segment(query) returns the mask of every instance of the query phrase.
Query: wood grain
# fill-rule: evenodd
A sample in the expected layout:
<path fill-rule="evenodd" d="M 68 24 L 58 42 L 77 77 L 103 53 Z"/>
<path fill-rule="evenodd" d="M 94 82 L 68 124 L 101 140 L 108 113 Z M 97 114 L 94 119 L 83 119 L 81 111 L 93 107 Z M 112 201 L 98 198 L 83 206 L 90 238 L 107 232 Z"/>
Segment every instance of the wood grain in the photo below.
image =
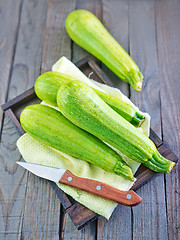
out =
<path fill-rule="evenodd" d="M 52 67 L 52 66 L 60 57 L 65 56 L 70 59 L 71 59 L 71 42 L 66 32 L 65 27 L 65 19 L 68 14 L 69 13 L 75 9 L 75 0 L 66 1 L 64 0 L 59 1 L 57 0 L 49 0 L 48 3 L 48 7 L 46 24 L 44 40 L 43 56 L 42 61 L 42 65 L 41 72 L 50 71 Z M 64 212 L 59 209 L 59 214 L 62 214 L 61 215 L 57 221 L 56 220 L 52 223 L 59 226 L 59 238 L 62 238 L 64 233 L 65 223 L 65 216 Z"/>
<path fill-rule="evenodd" d="M 89 222 L 88 225 L 84 226 L 86 227 L 78 231 L 74 224 L 70 218 L 69 215 L 66 215 L 66 219 L 64 236 L 64 240 L 94 240 L 96 239 L 95 232 L 95 231 L 97 224 L 96 220 L 92 222 Z"/>
<path fill-rule="evenodd" d="M 131 88 L 131 100 L 139 106 L 141 110 L 149 113 L 151 117 L 151 125 L 153 130 L 161 137 L 161 125 L 160 118 L 161 120 L 160 107 L 160 84 L 159 75 L 157 54 L 156 35 L 155 21 L 154 10 L 154 1 L 130 1 L 129 7 L 130 27 L 130 54 L 133 59 L 137 64 L 142 72 L 144 77 L 142 92 L 138 93 Z"/>
<path fill-rule="evenodd" d="M 64 24 L 65 18 L 68 13 L 74 9 L 74 1 L 59 1 L 48 1 L 48 8 L 46 24 L 44 42 L 43 54 L 42 63 L 42 68 L 41 72 L 51 70 L 52 65 L 62 56 L 64 55 L 68 57 L 70 53 L 70 41 L 68 41 L 67 36 L 65 32 Z M 57 205 L 56 212 L 57 210 L 57 214 L 53 215 L 52 214 L 52 218 L 45 219 L 45 223 L 43 220 L 38 224 L 36 225 L 36 229 L 35 231 L 40 233 L 44 224 L 48 226 L 49 225 L 55 226 L 52 234 L 51 229 L 45 231 L 46 234 L 42 236 L 38 239 L 51 239 L 53 236 L 54 238 L 59 234 L 59 238 L 63 235 L 59 231 L 63 231 L 63 229 L 59 229 L 64 227 L 63 223 L 65 219 L 58 215 L 63 212 L 60 209 L 60 205 Z M 31 212 L 29 212 L 29 208 L 24 209 L 26 214 L 25 216 L 28 222 L 32 221 L 31 216 Z M 57 196 L 53 199 L 49 198 L 49 207 L 55 202 L 56 204 L 58 200 Z M 34 213 L 35 217 L 36 218 L 40 217 L 39 216 L 38 210 Z M 28 232 L 26 227 L 26 235 L 31 234 L 31 231 Z M 43 188 L 39 190 L 43 192 Z M 40 200 L 36 199 L 37 203 Z M 53 194 L 52 198 L 55 196 Z M 51 238 L 50 237 L 51 234 Z"/>
<path fill-rule="evenodd" d="M 168 142 L 177 155 L 180 156 L 180 139 L 179 135 L 180 123 L 180 110 L 179 106 L 180 98 L 180 86 L 179 82 L 180 70 L 179 66 L 180 62 L 180 48 L 179 44 L 180 40 L 180 30 L 179 26 L 180 18 L 180 1 L 163 1 L 163 3 L 159 1 L 156 4 L 155 14 L 156 12 L 157 35 L 158 51 L 158 56 L 161 79 L 161 93 L 162 123 L 163 140 Z M 168 238 L 172 240 L 180 239 L 180 164 L 178 163 L 174 168 L 171 174 L 165 176 L 165 193 L 167 212 Z"/>
<path fill-rule="evenodd" d="M 8 0 L 6 1 L 0 1 L 0 20 L 1 24 L 0 43 L 0 96 L 0 105 L 1 105 L 7 100 L 7 96 L 9 80 L 10 76 L 11 76 L 12 66 L 13 61 L 15 52 L 17 35 L 18 34 L 19 22 L 22 5 L 22 0 Z M 1 131 L 2 124 L 2 120 L 3 114 L 1 108 L 0 111 L 0 129 Z"/>
<path fill-rule="evenodd" d="M 44 46 L 42 62 L 42 68 L 41 72 L 50 71 L 51 71 L 52 66 L 60 57 L 65 56 L 69 59 L 71 59 L 71 41 L 66 32 L 65 27 L 65 20 L 68 14 L 69 13 L 75 9 L 75 0 L 68 0 L 70 1 L 63 0 L 57 1 L 59 0 L 49 0 L 48 3 L 48 7 L 47 18 L 45 34 L 44 41 Z"/>
<path fill-rule="evenodd" d="M 120 239 L 126 240 L 132 239 L 132 230 L 131 226 L 132 218 L 131 214 L 129 214 L 129 211 L 132 209 L 126 206 L 118 205 L 115 210 L 112 214 L 109 220 L 107 220 L 104 218 L 100 217 L 98 220 L 98 232 L 97 239 L 102 240 L 109 239 L 107 240 L 113 239 L 111 240 Z"/>
<path fill-rule="evenodd" d="M 11 99 L 16 96 L 28 89 L 34 86 L 34 83 L 40 72 L 43 47 L 44 30 L 46 17 L 47 5 L 47 0 L 39 0 L 41 1 L 33 0 L 29 0 L 31 1 L 24 0 L 18 36 L 17 41 L 16 52 L 13 65 L 9 92 L 8 99 Z M 38 30 L 41 29 L 41 31 Z"/>
<path fill-rule="evenodd" d="M 1 145 L 0 146 L 0 167 L 1 171 L 0 178 L 0 202 L 1 206 L 0 211 L 0 224 L 1 228 L 0 232 L 4 237 L 9 234 L 13 234 L 15 238 L 20 234 L 23 217 L 24 200 L 25 196 L 26 184 L 27 175 L 26 175 L 24 170 L 17 167 L 16 161 L 20 161 L 21 157 L 16 147 L 16 141 L 19 136 L 11 121 L 6 117 L 5 118 L 3 128 Z"/>
<path fill-rule="evenodd" d="M 0 191 L 0 224 L 1 228 L 0 233 L 0 239 L 16 239 L 20 236 L 20 231 L 19 227 L 22 222 L 22 212 L 24 200 L 25 180 L 25 172 L 21 170 L 17 170 L 16 164 L 14 164 L 14 160 L 19 160 L 20 158 L 15 146 L 16 133 L 14 132 L 14 128 L 11 122 L 5 117 L 4 124 L 2 122 L 2 112 L 0 109 L 0 128 L 4 125 L 4 129 L 2 134 L 0 137 L 2 140 L 0 147 Z M 4 103 L 7 97 L 8 85 L 11 74 L 15 51 L 16 46 L 16 42 L 19 26 L 19 22 L 22 5 L 22 1 L 10 1 L 0 2 L 0 16 L 1 26 L 0 43 L 0 71 L 1 75 L 0 82 L 0 104 Z M 14 185 L 14 177 L 18 177 L 16 182 Z M 8 140 L 10 136 L 11 140 Z M 20 201 L 16 201 L 17 198 Z M 10 159 L 11 161 L 7 160 Z"/>
<path fill-rule="evenodd" d="M 103 14 L 102 15 L 102 21 L 106 28 L 111 34 L 120 44 L 125 50 L 125 51 L 129 52 L 129 41 L 128 37 L 129 33 L 129 28 L 128 23 L 129 25 L 128 16 L 128 1 L 124 0 L 117 1 L 113 0 L 109 1 L 107 0 L 103 0 L 102 3 Z M 102 68 L 103 70 L 109 77 L 112 80 L 113 86 L 119 88 L 125 95 L 129 97 L 130 92 L 129 91 L 129 87 L 128 83 L 124 82 L 111 71 L 102 62 Z"/>
<path fill-rule="evenodd" d="M 2 234 L 7 238 L 12 234 L 17 239 L 19 239 L 21 235 L 23 220 L 23 214 L 25 198 L 27 176 L 24 170 L 17 167 L 16 162 L 22 159 L 16 147 L 16 142 L 19 137 L 19 135 L 9 119 L 5 117 L 2 133 L 0 150 L 1 156 L 1 179 L 0 183 L 1 197 L 1 206 L 2 206 L 0 214 L 1 218 L 0 222 Z M 13 60 L 12 71 L 10 76 L 8 94 L 8 98 L 11 98 L 24 91 L 28 87 L 32 86 L 34 82 L 34 76 L 39 73 L 40 68 L 38 64 L 41 60 L 41 54 L 42 47 L 40 46 L 42 40 L 37 36 L 40 27 L 42 27 L 44 20 L 45 3 L 43 0 L 44 6 L 42 8 L 42 1 L 37 3 L 37 1 L 30 1 L 24 0 L 21 13 L 18 16 L 20 20 L 19 25 L 18 34 L 16 38 L 17 41 L 15 45 L 16 47 Z M 12 13 L 16 6 L 15 2 L 12 6 Z M 38 15 L 38 23 L 34 17 L 34 14 Z M 36 40 L 31 39 L 34 33 L 36 36 Z M 39 32 L 39 36 L 41 37 L 41 32 Z M 27 47 L 31 47 L 29 51 Z"/>
<path fill-rule="evenodd" d="M 144 76 L 143 88 L 141 93 L 138 93 L 131 89 L 131 100 L 144 111 L 149 113 L 151 117 L 151 125 L 153 130 L 161 137 L 161 114 L 159 93 L 160 91 L 160 83 L 157 54 L 156 31 L 154 9 L 154 1 L 148 1 L 129 1 L 129 12 L 130 28 L 129 32 L 130 42 L 130 54 L 140 68 Z M 136 192 L 143 198 L 142 204 L 133 208 L 133 239 L 167 239 L 167 229 L 166 208 L 165 195 L 164 174 L 159 174 Z"/>
<path fill-rule="evenodd" d="M 23 223 L 21 237 L 23 239 L 59 239 L 59 218 L 60 202 L 57 196 L 50 185 L 47 180 L 38 177 L 30 173 L 26 191 L 26 196 Z"/>
<path fill-rule="evenodd" d="M 96 237 L 96 221 L 92 222 L 93 223 L 90 222 L 84 229 L 79 231 L 76 229 L 75 229 L 74 225 L 69 216 L 67 216 L 66 219 L 66 223 L 64 233 L 64 239 L 89 239 L 94 240 Z M 101 16 L 101 5 L 99 0 L 92 1 L 76 0 L 76 4 L 75 8 L 78 9 L 85 9 L 90 11 L 96 15 L 97 17 Z M 71 61 L 75 63 L 82 59 L 83 58 L 89 56 L 89 53 L 88 53 L 83 49 L 76 44 L 71 40 Z"/>
<path fill-rule="evenodd" d="M 76 188 L 83 190 L 92 194 L 97 195 L 104 198 L 109 199 L 118 203 L 128 206 L 132 206 L 139 204 L 142 200 L 135 192 L 131 190 L 129 191 L 122 191 L 112 187 L 104 183 L 97 181 L 85 178 L 81 178 L 74 175 L 68 170 L 66 170 L 66 171 L 61 178 L 59 182 Z M 130 199 L 126 196 L 130 195 Z"/>
<path fill-rule="evenodd" d="M 122 46 L 127 52 L 129 49 L 128 31 L 129 31 L 128 27 L 129 23 L 128 18 L 128 1 L 120 0 L 122 1 L 106 1 L 102 0 L 102 11 L 103 9 L 102 17 L 102 21 L 107 29 L 112 35 Z M 131 225 L 131 209 L 124 206 L 121 206 L 116 209 L 114 213 L 108 222 L 103 218 L 98 219 L 98 231 L 97 235 L 98 239 L 108 239 L 106 238 L 114 239 L 118 239 L 118 236 L 121 235 L 122 239 L 131 239 L 132 232 Z M 129 96 L 129 88 L 128 84 L 122 81 L 109 70 L 106 66 L 102 64 L 102 68 L 109 77 L 113 83 L 115 87 L 119 87 L 126 96 Z M 123 216 L 124 221 L 117 219 L 118 214 Z M 114 224 L 117 227 L 113 227 Z M 112 231 L 109 229 L 113 228 Z"/>
<path fill-rule="evenodd" d="M 1 169 L 0 180 L 0 201 L 1 205 L 0 212 L 0 239 L 26 239 L 30 238 L 39 239 L 58 239 L 64 235 L 64 239 L 171 239 L 175 240 L 180 238 L 179 173 L 179 165 L 175 167 L 169 176 L 161 174 L 149 183 L 141 188 L 138 192 L 143 198 L 143 205 L 134 208 L 129 212 L 128 207 L 118 206 L 108 222 L 102 218 L 90 224 L 83 230 L 77 231 L 69 217 L 64 218 L 63 212 L 59 205 L 59 201 L 44 180 L 40 183 L 36 177 L 30 176 L 26 186 L 27 175 L 23 170 L 16 167 L 15 161 L 20 160 L 20 156 L 15 145 L 18 135 L 10 121 L 5 117 L 3 128 L 0 150 Z M 100 1 L 77 1 L 77 7 L 87 9 L 97 14 L 99 18 L 103 20 L 108 29 L 126 50 L 130 49 L 130 53 L 141 69 L 145 76 L 144 93 L 138 94 L 131 91 L 131 99 L 143 109 L 153 115 L 152 122 L 153 129 L 169 143 L 179 157 L 180 144 L 178 132 L 180 127 L 179 94 L 180 89 L 179 80 L 179 59 L 180 51 L 179 44 L 180 40 L 179 21 L 180 4 L 177 0 L 167 1 L 155 1 L 155 14 L 154 13 L 154 0 L 122 1 L 103 1 L 103 6 Z M 2 72 L 0 82 L 0 101 L 4 102 L 7 96 L 6 91 L 10 83 L 9 99 L 22 92 L 33 84 L 41 68 L 41 61 L 44 27 L 46 15 L 45 11 L 46 5 L 40 1 L 18 0 L 14 1 L 8 0 L 0 3 L 0 17 L 2 25 L 0 40 L 0 60 Z M 64 55 L 75 62 L 88 54 L 84 51 L 70 41 L 62 24 L 66 14 L 74 9 L 76 0 L 66 1 L 49 0 L 48 7 L 48 17 L 43 55 L 42 71 L 50 70 L 51 66 L 60 56 Z M 127 96 L 129 92 L 126 83 L 122 83 L 107 70 L 108 75 L 113 77 L 115 85 L 120 87 Z M 76 208 L 70 208 L 71 214 L 76 213 Z M 63 232 L 58 237 L 57 233 L 58 229 Z M 62 215 L 60 228 L 59 211 Z M 128 42 L 127 37 L 128 33 L 130 37 Z M 26 192 L 26 204 L 24 202 Z M 99 13 L 103 10 L 103 15 Z M 66 220 L 66 228 L 64 223 Z"/>

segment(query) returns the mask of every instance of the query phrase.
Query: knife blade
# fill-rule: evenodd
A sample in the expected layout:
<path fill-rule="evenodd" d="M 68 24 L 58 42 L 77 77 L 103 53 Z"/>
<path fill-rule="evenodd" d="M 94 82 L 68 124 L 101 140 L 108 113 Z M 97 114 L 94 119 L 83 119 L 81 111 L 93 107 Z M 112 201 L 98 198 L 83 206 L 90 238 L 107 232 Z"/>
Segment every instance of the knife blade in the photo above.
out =
<path fill-rule="evenodd" d="M 142 201 L 142 198 L 132 190 L 127 191 L 123 191 L 113 187 L 107 184 L 94 180 L 86 178 L 82 178 L 74 175 L 68 170 L 57 168 L 42 165 L 23 162 L 17 162 L 17 165 L 18 164 L 34 174 L 42 178 L 44 178 L 50 180 L 54 182 L 65 184 L 85 191 L 98 196 L 114 201 L 123 205 L 130 206 L 134 206 L 138 204 Z"/>

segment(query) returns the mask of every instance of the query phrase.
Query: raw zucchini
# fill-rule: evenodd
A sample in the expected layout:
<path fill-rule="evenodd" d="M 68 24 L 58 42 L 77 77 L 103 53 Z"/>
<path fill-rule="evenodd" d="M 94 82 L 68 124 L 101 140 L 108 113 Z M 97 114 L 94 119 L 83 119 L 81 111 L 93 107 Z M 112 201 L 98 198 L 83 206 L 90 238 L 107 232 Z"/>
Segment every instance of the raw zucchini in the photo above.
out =
<path fill-rule="evenodd" d="M 143 76 L 138 67 L 132 59 L 127 53 L 120 45 L 105 28 L 103 24 L 102 24 L 97 17 L 90 12 L 86 10 L 80 9 L 81 10 L 76 10 L 70 13 L 66 19 L 65 25 L 67 32 L 72 39 L 72 40 L 95 56 L 105 64 L 109 68 L 119 77 L 125 82 L 129 82 L 132 87 L 137 91 L 141 91 L 142 86 Z"/>
<path fill-rule="evenodd" d="M 62 73 L 56 72 L 46 72 L 39 76 L 35 84 L 35 91 L 38 97 L 42 100 L 53 106 L 57 106 L 57 102 L 56 99 L 58 90 L 61 85 L 69 81 L 71 81 L 76 80 L 76 79 L 68 75 Z M 136 127 L 139 127 L 144 122 L 145 118 L 144 116 L 137 112 L 135 108 L 129 104 L 119 99 L 96 89 L 93 90 L 98 94 L 101 99 L 105 101 L 108 105 L 124 118 L 131 123 Z"/>
<path fill-rule="evenodd" d="M 82 159 L 96 165 L 101 168 L 113 172 L 126 178 L 133 181 L 134 177 L 131 169 L 122 159 L 118 154 L 104 143 L 97 138 L 85 131 L 76 126 L 67 119 L 58 111 L 50 107 L 43 105 L 38 104 L 26 107 L 22 112 L 20 117 L 20 121 L 23 128 L 26 132 L 36 139 L 47 145 L 77 158 Z"/>
<path fill-rule="evenodd" d="M 141 132 L 109 107 L 88 85 L 79 81 L 71 81 L 61 86 L 58 92 L 57 99 L 58 106 L 63 115 L 76 125 L 94 135 L 100 139 L 106 142 L 120 151 L 132 159 L 137 162 L 145 163 L 148 167 L 154 170 L 165 172 L 170 172 L 174 164 L 174 163 L 164 158 L 158 153 L 156 148 L 153 142 Z"/>

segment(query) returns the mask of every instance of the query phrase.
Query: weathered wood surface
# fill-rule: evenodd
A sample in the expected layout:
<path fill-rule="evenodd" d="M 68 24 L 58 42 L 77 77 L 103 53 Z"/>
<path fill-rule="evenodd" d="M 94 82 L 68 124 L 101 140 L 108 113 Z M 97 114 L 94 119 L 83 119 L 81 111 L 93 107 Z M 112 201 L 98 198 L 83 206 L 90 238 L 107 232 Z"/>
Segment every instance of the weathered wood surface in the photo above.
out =
<path fill-rule="evenodd" d="M 48 2 L 48 6 L 47 17 L 45 34 L 44 39 L 44 46 L 42 62 L 42 72 L 49 71 L 51 70 L 52 66 L 60 57 L 65 56 L 69 59 L 71 59 L 71 41 L 66 32 L 65 27 L 65 21 L 66 17 L 69 13 L 75 9 L 75 0 L 65 1 L 67 0 L 60 0 L 62 1 L 54 0 L 49 0 Z"/>
<path fill-rule="evenodd" d="M 159 75 L 157 54 L 156 31 L 154 9 L 154 1 L 129 1 L 129 22 L 130 50 L 130 54 L 140 68 L 144 75 L 143 89 L 141 95 L 131 89 L 131 100 L 144 111 L 148 112 L 151 116 L 151 126 L 158 135 L 161 136 L 161 126 L 160 91 L 160 80 Z M 143 199 L 142 204 L 136 207 L 133 207 L 133 239 L 167 239 L 167 225 L 166 212 L 163 210 L 166 208 L 164 178 L 163 174 L 160 174 L 144 186 L 140 188 L 137 192 Z"/>
<path fill-rule="evenodd" d="M 162 5 L 161 2 L 156 2 L 156 13 L 157 35 L 158 55 L 159 65 L 161 80 L 161 89 L 160 93 L 161 99 L 162 128 L 163 136 L 163 140 L 168 142 L 176 154 L 180 157 L 180 109 L 179 105 L 180 99 L 180 85 L 179 80 L 180 70 L 179 66 L 180 62 L 179 54 L 180 56 L 180 30 L 179 26 L 180 18 L 180 1 L 164 1 Z M 170 175 L 165 175 L 165 192 L 167 221 L 167 225 L 168 237 L 173 240 L 180 239 L 180 164 L 179 162 Z"/>
<path fill-rule="evenodd" d="M 64 232 L 64 239 L 68 240 L 71 239 L 80 239 L 95 240 L 96 238 L 96 221 L 92 222 L 91 222 L 83 229 L 79 231 L 75 228 L 73 223 L 69 217 L 70 216 L 66 216 L 66 222 Z M 75 9 L 85 9 L 90 11 L 93 13 L 99 18 L 101 17 L 101 5 L 100 1 L 97 0 L 93 1 L 89 1 L 77 0 L 75 5 Z M 84 50 L 81 48 L 71 40 L 71 50 L 72 48 L 71 57 L 71 61 L 75 63 L 85 57 L 89 56 L 89 53 L 88 53 Z"/>
<path fill-rule="evenodd" d="M 37 207 L 32 216 L 31 207 L 31 203 L 27 202 L 27 206 L 25 209 L 23 235 L 24 233 L 24 239 L 58 239 L 62 237 L 63 233 L 60 228 L 63 228 L 65 219 L 64 218 L 63 211 L 62 212 L 59 200 L 53 190 L 49 186 L 48 190 L 44 191 L 45 185 L 47 185 L 47 181 L 42 182 L 45 184 L 39 184 L 41 180 L 38 181 L 36 180 L 39 185 L 38 189 L 39 195 L 41 192 L 41 200 L 38 197 L 32 200 Z M 41 72 L 50 71 L 52 66 L 60 57 L 64 55 L 69 58 L 71 55 L 70 41 L 65 31 L 64 24 L 65 18 L 70 11 L 74 10 L 74 1 L 68 1 L 68 2 L 64 0 L 60 1 L 56 1 L 48 0 L 47 13 L 45 15 L 43 31 L 44 29 L 44 35 L 42 36 L 43 42 L 43 49 L 42 62 L 40 62 Z M 34 231 L 26 225 L 30 225 L 33 219 L 40 219 L 39 224 L 35 224 L 34 227 L 35 231 Z M 41 203 L 43 206 L 43 211 L 42 213 L 38 211 L 38 207 Z M 29 191 L 29 196 L 33 195 L 33 187 Z M 49 208 L 54 208 L 54 214 L 49 212 Z M 47 201 L 43 202 L 42 200 L 44 197 Z M 48 201 L 48 192 L 50 197 Z M 60 213 L 63 216 L 60 217 Z M 35 80 L 36 78 L 32 79 Z"/>
<path fill-rule="evenodd" d="M 86 1 L 66 0 L 14 1 L 0 1 L 0 19 L 3 26 L 0 36 L 0 61 L 1 65 L 0 94 L 1 103 L 17 95 L 32 86 L 39 73 L 49 70 L 55 61 L 64 55 L 75 62 L 88 54 L 71 41 L 65 31 L 64 20 L 68 13 L 76 8 L 84 8 L 93 12 L 101 19 L 112 34 L 132 56 L 139 66 L 145 76 L 143 89 L 142 93 L 129 92 L 129 86 L 125 83 L 120 82 L 103 64 L 102 67 L 113 80 L 115 85 L 121 88 L 126 95 L 131 96 L 132 101 L 139 105 L 141 109 L 150 113 L 152 117 L 151 124 L 153 128 L 163 140 L 167 141 L 179 157 L 179 151 L 180 141 L 178 132 L 180 128 L 179 94 L 180 90 L 179 78 L 180 32 L 179 28 L 180 14 L 180 2 L 176 0 L 168 1 L 155 0 L 117 1 Z M 136 207 L 130 208 L 119 205 L 114 212 L 109 221 L 100 218 L 79 231 L 74 227 L 70 219 L 65 215 L 55 194 L 45 180 L 41 180 L 30 174 L 26 174 L 21 168 L 17 168 L 15 162 L 21 158 L 16 148 L 16 141 L 19 136 L 10 121 L 5 117 L 2 127 L 0 151 L 0 239 L 63 239 L 116 239 L 171 239 L 175 240 L 180 238 L 180 233 L 179 164 L 174 169 L 170 175 L 160 174 L 147 184 L 139 189 L 138 193 L 143 199 L 143 203 Z"/>
<path fill-rule="evenodd" d="M 21 239 L 59 239 L 59 222 L 60 206 L 60 202 L 52 188 L 50 184 L 48 184 L 46 180 L 37 177 L 30 173 L 27 183 L 26 190 L 26 196 L 24 206 L 23 222 L 21 232 Z"/>
<path fill-rule="evenodd" d="M 16 13 L 18 4 L 14 2 L 9 3 L 9 14 L 7 9 L 1 9 L 1 14 L 4 10 L 7 14 L 10 23 L 10 27 L 4 23 L 4 27 L 8 30 L 15 31 L 15 26 L 12 30 L 14 23 L 18 21 L 18 30 L 13 44 L 9 44 L 8 48 L 15 46 L 8 82 L 8 87 L 7 100 L 17 95 L 33 85 L 35 79 L 38 75 L 40 71 L 40 67 L 42 51 L 42 37 L 43 31 L 39 31 L 39 28 L 45 29 L 43 26 L 46 15 L 46 5 L 44 1 L 23 1 L 20 6 L 20 10 Z M 27 174 L 24 170 L 17 167 L 16 161 L 20 161 L 21 157 L 16 147 L 16 142 L 19 137 L 19 135 L 9 119 L 6 116 L 3 123 L 3 127 L 1 139 L 0 153 L 1 161 L 0 188 L 1 196 L 0 200 L 1 204 L 0 213 L 1 239 L 21 239 L 23 221 L 26 192 Z M 1 61 L 5 61 L 8 67 L 8 62 L 5 57 L 2 56 Z M 8 41 L 12 41 L 14 37 L 10 33 Z M 34 18 L 34 13 L 38 17 Z M 7 91 L 4 87 L 2 90 Z M 42 8 L 42 3 L 45 5 Z M 16 15 L 13 18 L 14 12 Z M 6 79 L 8 77 L 7 73 Z"/>
<path fill-rule="evenodd" d="M 0 42 L 0 105 L 4 103 L 7 99 L 8 86 L 10 77 L 12 72 L 12 67 L 16 46 L 17 41 L 17 37 L 19 26 L 20 17 L 22 6 L 22 0 L 8 0 L 6 1 L 0 1 L 0 21 L 1 25 Z M 3 114 L 1 108 L 0 110 L 0 131 L 2 126 Z"/>
<path fill-rule="evenodd" d="M 102 20 L 107 29 L 118 42 L 121 43 L 122 47 L 127 51 L 129 50 L 128 27 L 128 1 L 103 1 L 102 9 L 103 11 Z M 118 206 L 115 212 L 111 217 L 109 221 L 103 218 L 98 219 L 98 224 L 97 233 L 98 239 L 109 239 L 118 239 L 118 237 L 124 239 L 131 239 L 132 233 L 131 234 L 132 224 L 132 211 L 130 207 Z M 102 64 L 102 67 L 105 72 L 110 78 L 114 84 L 115 87 L 119 87 L 125 95 L 129 97 L 129 87 L 127 83 L 118 80 L 118 77 L 109 70 L 106 66 Z M 123 219 L 116 217 L 123 215 Z"/>
<path fill-rule="evenodd" d="M 105 26 L 107 29 L 112 35 L 121 45 L 128 53 L 129 51 L 129 14 L 128 1 L 124 0 L 118 1 L 113 0 L 107 1 L 109 0 L 103 0 L 102 3 L 102 11 L 103 9 L 102 17 L 102 21 Z M 112 81 L 113 82 L 113 86 L 121 89 L 121 90 L 125 95 L 129 97 L 130 92 L 129 89 L 129 85 L 125 82 L 121 81 L 120 82 L 118 77 L 103 64 L 102 63 L 102 68 Z"/>

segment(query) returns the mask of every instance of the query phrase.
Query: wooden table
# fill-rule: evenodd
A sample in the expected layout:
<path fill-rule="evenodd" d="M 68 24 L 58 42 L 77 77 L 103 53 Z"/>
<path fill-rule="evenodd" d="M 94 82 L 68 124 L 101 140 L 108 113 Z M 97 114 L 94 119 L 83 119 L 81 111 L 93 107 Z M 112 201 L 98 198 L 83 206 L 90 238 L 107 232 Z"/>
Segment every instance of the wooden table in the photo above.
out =
<path fill-rule="evenodd" d="M 63 55 L 75 62 L 89 54 L 72 42 L 65 31 L 64 25 L 67 14 L 77 8 L 83 8 L 89 10 L 102 20 L 106 27 L 117 40 L 130 54 L 144 74 L 143 93 L 138 93 L 131 89 L 128 84 L 121 81 L 101 63 L 102 68 L 114 82 L 114 86 L 119 87 L 142 110 L 148 112 L 151 116 L 151 126 L 159 136 L 169 143 L 173 151 L 179 156 L 180 148 L 180 139 L 179 135 L 180 123 L 180 35 L 180 1 L 170 1 L 136 0 L 104 1 L 96 0 L 92 1 L 74 0 L 0 0 L 0 22 L 1 26 L 0 37 L 0 105 L 33 86 L 36 79 L 40 73 L 50 70 L 53 63 Z M 22 159 L 15 145 L 19 135 L 10 120 L 1 111 L 0 132 L 1 143 L 0 148 L 0 239 L 12 240 L 17 239 L 54 239 L 103 239 L 141 240 L 148 239 L 158 239 L 162 240 L 171 239 L 180 240 L 180 192 L 179 185 L 180 179 L 179 163 L 170 174 L 159 174 L 136 192 L 144 199 L 141 205 L 132 208 L 119 205 L 114 212 L 109 221 L 101 218 L 89 224 L 82 230 L 78 231 L 64 211 L 59 200 L 46 180 L 41 179 L 25 171 L 15 163 Z"/>

